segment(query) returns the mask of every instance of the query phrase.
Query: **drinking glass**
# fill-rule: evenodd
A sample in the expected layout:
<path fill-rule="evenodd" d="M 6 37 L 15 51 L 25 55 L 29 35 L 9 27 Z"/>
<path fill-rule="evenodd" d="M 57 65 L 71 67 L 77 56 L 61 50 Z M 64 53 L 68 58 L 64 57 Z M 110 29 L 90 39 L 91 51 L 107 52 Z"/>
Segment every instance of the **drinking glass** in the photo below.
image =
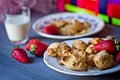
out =
<path fill-rule="evenodd" d="M 9 40 L 14 44 L 22 44 L 26 43 L 29 37 L 30 22 L 30 9 L 26 7 L 22 7 L 18 9 L 15 9 L 7 10 L 4 15 L 4 23 L 5 27 L 8 37 Z"/>

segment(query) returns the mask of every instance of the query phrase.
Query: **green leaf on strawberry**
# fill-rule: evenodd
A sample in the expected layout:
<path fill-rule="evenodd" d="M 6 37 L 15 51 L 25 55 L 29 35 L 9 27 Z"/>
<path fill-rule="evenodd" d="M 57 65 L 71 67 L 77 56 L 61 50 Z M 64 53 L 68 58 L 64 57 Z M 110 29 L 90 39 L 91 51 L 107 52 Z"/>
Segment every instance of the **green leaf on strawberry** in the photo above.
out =
<path fill-rule="evenodd" d="M 36 48 L 35 47 L 32 43 L 30 47 L 30 52 L 34 53 Z"/>
<path fill-rule="evenodd" d="M 119 51 L 120 49 L 120 45 L 116 45 L 116 50 Z"/>

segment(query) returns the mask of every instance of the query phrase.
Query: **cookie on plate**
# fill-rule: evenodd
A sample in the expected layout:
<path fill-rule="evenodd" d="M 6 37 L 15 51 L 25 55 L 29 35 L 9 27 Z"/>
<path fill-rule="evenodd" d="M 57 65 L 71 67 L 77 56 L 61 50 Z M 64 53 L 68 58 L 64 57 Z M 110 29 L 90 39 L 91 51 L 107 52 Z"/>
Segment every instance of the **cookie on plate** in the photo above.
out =
<path fill-rule="evenodd" d="M 72 45 L 72 47 L 81 51 L 86 51 L 84 50 L 88 47 L 87 43 L 83 42 L 85 41 L 79 40 L 73 40 Z"/>
<path fill-rule="evenodd" d="M 55 43 L 51 43 L 47 49 L 48 53 L 49 56 L 58 57 L 56 58 L 61 58 L 61 56 L 62 56 L 66 53 L 68 52 L 66 51 L 71 51 L 71 49 L 66 43 L 62 43 L 54 42 Z"/>
<path fill-rule="evenodd" d="M 107 52 L 104 50 L 101 51 L 95 55 L 93 59 L 96 66 L 99 70 L 104 70 L 114 66 L 115 64 L 115 62 L 112 55 L 111 55 Z"/>

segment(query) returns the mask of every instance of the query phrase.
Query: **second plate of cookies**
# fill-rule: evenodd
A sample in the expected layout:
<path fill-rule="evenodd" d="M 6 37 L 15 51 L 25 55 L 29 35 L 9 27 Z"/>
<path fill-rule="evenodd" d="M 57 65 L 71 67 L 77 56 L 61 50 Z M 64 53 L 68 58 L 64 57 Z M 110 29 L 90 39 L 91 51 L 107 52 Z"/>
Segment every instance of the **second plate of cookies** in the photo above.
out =
<path fill-rule="evenodd" d="M 39 19 L 33 23 L 33 27 L 32 25 L 34 31 L 41 36 L 54 39 L 69 39 L 82 37 L 91 35 L 95 34 L 99 32 L 103 29 L 105 25 L 103 21 L 100 19 L 98 17 L 87 14 L 72 13 L 66 12 L 62 12 L 64 13 L 57 13 L 45 16 Z M 52 28 L 55 27 L 57 27 L 57 31 L 56 28 Z"/>

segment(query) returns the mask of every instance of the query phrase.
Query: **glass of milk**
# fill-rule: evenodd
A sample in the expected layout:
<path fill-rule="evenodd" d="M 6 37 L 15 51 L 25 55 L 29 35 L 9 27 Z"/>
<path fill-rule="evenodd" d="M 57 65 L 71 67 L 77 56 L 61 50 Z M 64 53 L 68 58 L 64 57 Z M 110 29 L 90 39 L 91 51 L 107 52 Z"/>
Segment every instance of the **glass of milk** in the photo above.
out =
<path fill-rule="evenodd" d="M 27 42 L 29 35 L 30 21 L 30 9 L 25 7 L 21 7 L 20 9 L 15 10 L 13 9 L 10 11 L 5 12 L 4 19 L 5 28 L 9 39 L 12 43 L 17 44 L 23 44 Z"/>

